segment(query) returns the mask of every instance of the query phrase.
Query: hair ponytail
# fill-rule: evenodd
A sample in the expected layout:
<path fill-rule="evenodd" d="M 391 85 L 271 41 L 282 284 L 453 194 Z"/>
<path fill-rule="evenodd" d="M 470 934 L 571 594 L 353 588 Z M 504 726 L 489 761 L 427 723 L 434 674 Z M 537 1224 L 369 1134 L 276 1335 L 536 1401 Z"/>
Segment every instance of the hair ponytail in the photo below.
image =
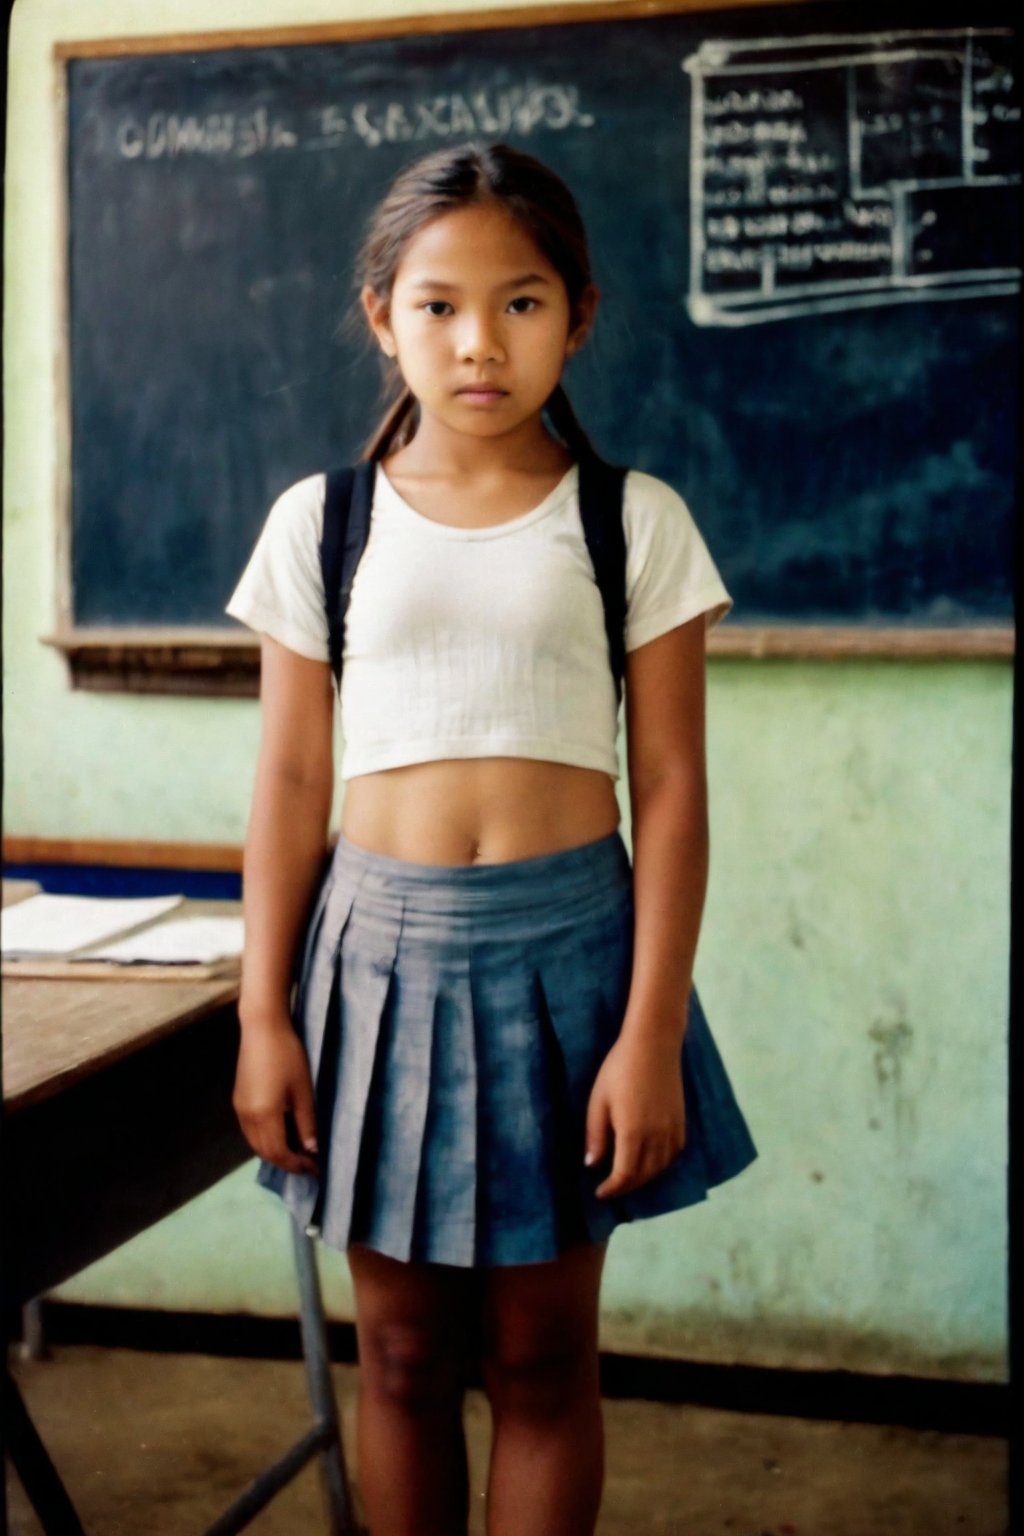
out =
<path fill-rule="evenodd" d="M 571 328 L 578 326 L 580 299 L 592 280 L 586 233 L 576 202 L 566 184 L 540 160 L 503 143 L 481 146 L 473 142 L 436 150 L 406 166 L 394 180 L 369 221 L 355 262 L 354 283 L 356 296 L 349 322 L 362 326 L 364 319 L 360 295 L 368 285 L 382 302 L 389 305 L 396 271 L 409 240 L 429 221 L 446 212 L 475 204 L 500 203 L 519 223 L 562 278 L 567 292 Z M 419 422 L 418 404 L 392 364 L 385 379 L 386 395 L 397 379 L 401 387 L 362 449 L 361 459 L 379 459 L 413 439 Z M 544 406 L 554 428 L 576 456 L 594 451 L 560 384 Z"/>
<path fill-rule="evenodd" d="M 384 416 L 364 445 L 359 455 L 359 461 L 383 459 L 392 451 L 404 446 L 414 437 L 419 417 L 418 403 L 412 392 L 398 376 L 401 386 L 397 397 L 388 408 Z"/>
<path fill-rule="evenodd" d="M 545 408 L 552 424 L 568 448 L 577 459 L 594 454 L 595 450 L 588 437 L 578 420 L 563 386 L 559 383 L 546 403 Z"/>

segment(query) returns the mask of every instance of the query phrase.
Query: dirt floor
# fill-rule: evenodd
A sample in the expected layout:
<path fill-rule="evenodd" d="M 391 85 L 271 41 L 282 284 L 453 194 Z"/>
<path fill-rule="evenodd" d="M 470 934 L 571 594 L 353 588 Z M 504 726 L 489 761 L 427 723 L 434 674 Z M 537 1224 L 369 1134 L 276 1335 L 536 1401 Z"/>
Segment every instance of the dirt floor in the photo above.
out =
<path fill-rule="evenodd" d="M 624 1399 L 605 1399 L 606 1483 L 598 1536 L 964 1536 L 1005 1536 L 1006 1443 L 996 1438 L 885 1426 L 802 1419 Z M 11 1369 L 90 1536 L 199 1536 L 247 1484 L 309 1425 L 302 1364 L 148 1353 L 77 1345 L 55 1346 L 49 1360 L 24 1363 L 12 1350 Z M 314 1536 L 326 1531 L 317 1470 L 310 1466 L 248 1528 L 257 1536 Z M 484 1536 L 484 1486 L 491 1432 L 487 1399 L 474 1390 L 467 1395 L 465 1414 L 473 1491 L 472 1536 Z M 334 1367 L 353 1483 L 357 1367 Z M 41 1530 L 15 1477 L 7 1472 L 10 1536 L 38 1536 Z"/>

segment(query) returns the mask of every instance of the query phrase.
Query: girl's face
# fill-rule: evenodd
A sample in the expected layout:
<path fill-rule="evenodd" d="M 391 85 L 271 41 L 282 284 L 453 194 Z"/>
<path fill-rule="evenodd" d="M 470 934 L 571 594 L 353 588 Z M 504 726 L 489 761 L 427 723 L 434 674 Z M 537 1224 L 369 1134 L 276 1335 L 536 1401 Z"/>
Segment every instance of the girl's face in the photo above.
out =
<path fill-rule="evenodd" d="M 499 204 L 486 202 L 440 215 L 412 236 L 399 263 L 389 306 L 366 287 L 361 298 L 371 325 L 386 354 L 396 358 L 403 377 L 424 413 L 456 433 L 498 437 L 537 417 L 559 380 L 567 357 L 581 345 L 592 319 L 598 291 L 591 285 L 580 302 L 581 324 L 570 332 L 569 303 L 564 281 L 520 224 Z"/>

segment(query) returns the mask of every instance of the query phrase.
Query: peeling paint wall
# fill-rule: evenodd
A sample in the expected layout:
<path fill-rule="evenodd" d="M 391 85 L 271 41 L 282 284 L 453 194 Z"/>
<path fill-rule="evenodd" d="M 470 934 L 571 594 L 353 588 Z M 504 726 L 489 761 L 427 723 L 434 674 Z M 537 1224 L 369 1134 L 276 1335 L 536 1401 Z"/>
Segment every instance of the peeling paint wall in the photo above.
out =
<path fill-rule="evenodd" d="M 1006 663 L 802 663 L 714 661 L 709 668 L 709 760 L 712 791 L 712 880 L 696 975 L 709 1018 L 761 1154 L 754 1166 L 700 1207 L 617 1230 L 611 1242 L 603 1292 L 602 1341 L 607 1347 L 758 1364 L 914 1372 L 993 1381 L 1006 1377 L 1005 1206 L 1011 668 Z M 55 154 L 50 51 L 54 40 L 337 20 L 338 6 L 313 0 L 154 0 L 142 10 L 131 0 L 17 0 L 12 27 L 8 138 L 5 527 L 6 831 L 19 834 L 228 842 L 242 840 L 258 730 L 253 703 L 69 693 L 61 660 L 38 641 L 54 622 L 54 360 L 58 354 Z M 280 1314 L 296 1307 L 286 1220 L 275 1199 L 254 1186 L 251 1164 L 181 1212 L 59 1289 L 60 1297 L 113 1304 Z M 345 1259 L 322 1256 L 329 1306 L 353 1315 Z M 378 0 L 345 14 L 391 14 Z"/>

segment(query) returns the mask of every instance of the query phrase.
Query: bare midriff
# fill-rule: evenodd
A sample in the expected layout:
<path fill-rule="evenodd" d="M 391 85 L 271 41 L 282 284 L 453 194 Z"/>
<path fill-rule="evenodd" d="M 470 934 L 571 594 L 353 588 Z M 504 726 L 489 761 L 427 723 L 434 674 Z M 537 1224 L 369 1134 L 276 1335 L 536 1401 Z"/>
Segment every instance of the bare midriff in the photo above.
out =
<path fill-rule="evenodd" d="M 602 771 L 524 758 L 474 758 L 428 762 L 357 776 L 346 783 L 341 830 L 348 841 L 369 851 L 412 862 L 437 865 L 465 865 L 506 862 L 559 852 L 595 841 L 616 830 L 619 823 L 619 808 L 612 779 Z"/>

